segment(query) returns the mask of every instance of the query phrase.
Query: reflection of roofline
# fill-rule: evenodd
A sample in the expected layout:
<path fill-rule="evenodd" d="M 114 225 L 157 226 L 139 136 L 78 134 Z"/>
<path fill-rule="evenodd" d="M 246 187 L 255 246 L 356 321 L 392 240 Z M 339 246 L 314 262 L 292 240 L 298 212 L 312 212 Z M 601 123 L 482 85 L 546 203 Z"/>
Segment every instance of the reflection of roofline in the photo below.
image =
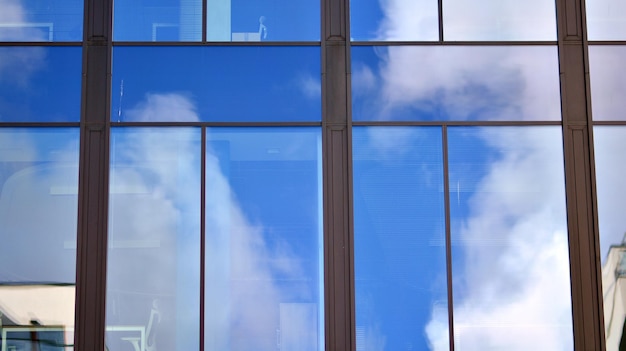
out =
<path fill-rule="evenodd" d="M 59 282 L 0 282 L 0 286 L 57 286 L 61 287 L 68 286 L 73 286 L 77 285 L 75 283 Z"/>

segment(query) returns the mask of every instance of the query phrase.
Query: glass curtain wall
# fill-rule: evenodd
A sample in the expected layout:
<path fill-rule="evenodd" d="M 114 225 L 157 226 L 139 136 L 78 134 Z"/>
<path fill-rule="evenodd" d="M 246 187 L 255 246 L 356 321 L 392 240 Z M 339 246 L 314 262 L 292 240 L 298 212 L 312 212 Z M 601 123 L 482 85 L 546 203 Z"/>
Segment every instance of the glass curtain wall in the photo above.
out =
<path fill-rule="evenodd" d="M 353 137 L 354 241 L 356 338 L 356 350 L 528 350 L 532 349 L 573 350 L 573 335 L 564 172 L 558 49 L 556 39 L 555 2 L 543 0 L 526 2 L 504 1 L 396 1 L 384 2 L 351 0 L 351 70 Z"/>
<path fill-rule="evenodd" d="M 555 1 L 369 0 L 150 0 L 86 1 L 111 6 L 111 42 L 107 48 L 83 30 L 99 24 L 101 14 L 78 1 L 0 0 L 0 315 L 1 350 L 72 350 L 80 328 L 102 327 L 105 351 L 208 350 L 326 350 L 335 339 L 347 338 L 350 350 L 573 350 L 575 327 L 590 329 L 577 314 L 584 304 L 603 316 L 606 351 L 623 349 L 626 312 L 621 279 L 626 273 L 621 171 L 624 127 L 623 109 L 626 8 L 617 0 L 586 0 L 586 32 L 580 45 L 588 56 L 589 81 L 590 149 L 574 149 L 566 135 L 567 91 L 565 66 L 573 65 L 560 52 Z M 570 236 L 584 225 L 572 221 L 572 209 L 580 203 L 569 194 L 568 154 L 584 164 L 583 172 L 592 176 L 588 208 L 597 226 L 601 271 L 597 290 L 591 278 L 573 271 L 582 261 L 571 254 L 582 243 Z M 89 98 L 94 91 L 105 103 L 107 122 L 95 127 L 88 123 L 96 107 Z M 91 77 L 89 55 L 111 64 L 104 81 Z M 573 288 L 581 280 L 604 301 L 602 312 L 591 294 L 577 301 Z M 330 140 L 326 132 L 345 117 L 346 144 Z M 345 223 L 346 246 L 328 248 L 336 240 L 335 223 Z M 103 230 L 106 246 L 90 243 L 99 233 L 76 226 L 83 221 Z M 90 144 L 86 135 L 95 129 L 105 131 L 101 144 Z M 346 311 L 346 335 L 337 335 L 339 310 Z M 79 216 L 101 203 L 101 218 Z M 347 63 L 347 74 L 333 72 L 334 60 Z M 325 38 L 338 22 L 345 37 Z M 329 209 L 339 193 L 346 198 L 342 209 Z M 98 281 L 89 297 L 77 287 Z M 343 260 L 350 274 L 338 275 L 336 260 Z M 107 190 L 87 202 L 80 202 L 96 188 Z M 331 116 L 337 106 L 347 103 L 345 116 Z M 346 99 L 330 94 L 345 84 Z M 338 168 L 347 175 L 345 182 L 332 177 Z M 345 5 L 345 12 L 337 16 L 335 4 Z M 328 298 L 346 292 L 346 301 Z M 88 264 L 100 261 L 102 270 Z M 346 57 L 333 53 L 340 47 Z"/>
<path fill-rule="evenodd" d="M 83 2 L 74 0 L 47 2 L 21 0 L 0 2 L 0 85 L 0 341 L 2 350 L 73 350 L 76 288 L 77 226 L 79 162 L 79 125 L 81 110 L 81 47 L 83 16 Z"/>
<path fill-rule="evenodd" d="M 626 257 L 626 227 L 621 215 L 625 208 L 620 200 L 626 189 L 626 184 L 621 176 L 621 168 L 624 163 L 624 149 L 626 145 L 623 140 L 626 117 L 624 113 L 624 94 L 626 90 L 624 67 L 624 59 L 626 55 L 626 8 L 620 1 L 602 0 L 594 0 L 587 3 L 587 17 L 589 44 L 589 58 L 592 116 L 594 123 L 595 168 L 596 174 L 600 250 L 602 270 L 602 294 L 604 306 L 604 333 L 607 351 L 620 350 L 626 347 L 626 295 L 625 291 Z"/>

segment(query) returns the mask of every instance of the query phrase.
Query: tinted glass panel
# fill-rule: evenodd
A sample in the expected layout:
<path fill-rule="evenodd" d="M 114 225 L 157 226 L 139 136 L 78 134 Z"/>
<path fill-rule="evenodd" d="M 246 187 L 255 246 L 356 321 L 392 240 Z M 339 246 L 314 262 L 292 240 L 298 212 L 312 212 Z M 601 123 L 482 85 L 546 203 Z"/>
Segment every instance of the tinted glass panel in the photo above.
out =
<path fill-rule="evenodd" d="M 529 40 L 556 40 L 556 26 L 555 1 L 547 0 L 528 0 L 524 1 L 512 0 L 443 0 L 444 40 L 500 40 L 504 41 Z"/>
<path fill-rule="evenodd" d="M 114 5 L 114 40 L 123 41 L 200 41 L 202 37 L 202 0 L 152 0 L 148 1 L 138 0 L 115 0 Z"/>
<path fill-rule="evenodd" d="M 320 41 L 320 0 L 302 0 L 298 1 L 286 0 L 207 0 L 207 41 Z"/>
<path fill-rule="evenodd" d="M 322 209 L 321 156 L 321 137 L 319 128 L 212 128 L 207 131 L 206 181 L 205 284 L 205 350 L 256 350 L 263 351 L 286 350 L 324 350 Z"/>
<path fill-rule="evenodd" d="M 519 120 L 560 120 L 560 96 L 557 48 L 550 46 L 533 47 L 519 46 L 514 47 L 420 46 L 407 47 L 394 46 L 390 47 L 352 47 L 352 103 L 354 120 Z"/>
<path fill-rule="evenodd" d="M 0 4 L 0 41 L 81 41 L 83 25 L 83 0 L 3 0 Z"/>
<path fill-rule="evenodd" d="M 0 128 L 0 242 L 0 329 L 2 350 L 71 350 L 73 343 L 75 292 L 78 172 L 79 130 L 66 128 Z"/>
<path fill-rule="evenodd" d="M 624 179 L 622 169 L 626 163 L 626 127 L 620 126 L 595 126 L 594 131 L 596 183 L 597 187 L 597 200 L 600 236 L 600 248 L 602 268 L 602 283 L 604 302 L 604 322 L 607 351 L 617 351 L 624 348 L 624 327 L 626 320 L 626 239 L 626 220 L 624 216 L 625 205 L 623 200 L 626 195 L 626 183 Z"/>
<path fill-rule="evenodd" d="M 589 53 L 591 88 L 593 120 L 626 120 L 626 99 L 623 98 L 626 93 L 626 63 L 624 59 L 626 56 L 626 46 L 589 46 Z"/>
<path fill-rule="evenodd" d="M 111 133 L 111 160 L 109 196 L 109 220 L 106 321 L 107 325 L 106 345 L 109 350 L 199 350 L 200 288 L 200 161 L 201 141 L 200 129 L 174 128 L 114 128 Z"/>
<path fill-rule="evenodd" d="M 81 90 L 81 47 L 0 47 L 0 122 L 46 122 L 79 121 L 80 117 Z"/>
<path fill-rule="evenodd" d="M 386 1 L 370 0 L 350 0 L 350 20 L 351 30 L 350 34 L 352 40 L 405 41 L 411 41 L 438 40 L 439 35 L 438 18 L 438 2 L 434 0 L 419 0 L 415 1 L 399 0 Z"/>
<path fill-rule="evenodd" d="M 585 3 L 587 19 L 587 32 L 589 40 L 626 40 L 626 2 L 619 0 L 587 0 Z"/>
<path fill-rule="evenodd" d="M 320 52 L 318 47 L 118 47 L 114 49 L 113 66 L 112 121 L 319 121 L 321 117 L 321 89 Z"/>
<path fill-rule="evenodd" d="M 435 127 L 354 127 L 353 132 L 355 292 L 356 296 L 356 334 L 357 350 L 448 350 L 448 319 L 443 176 L 441 128 Z"/>
<path fill-rule="evenodd" d="M 448 134 L 453 275 L 455 348 L 462 350 L 531 350 L 538 348 L 549 350 L 573 350 L 566 209 L 561 127 L 547 127 L 451 127 Z"/>

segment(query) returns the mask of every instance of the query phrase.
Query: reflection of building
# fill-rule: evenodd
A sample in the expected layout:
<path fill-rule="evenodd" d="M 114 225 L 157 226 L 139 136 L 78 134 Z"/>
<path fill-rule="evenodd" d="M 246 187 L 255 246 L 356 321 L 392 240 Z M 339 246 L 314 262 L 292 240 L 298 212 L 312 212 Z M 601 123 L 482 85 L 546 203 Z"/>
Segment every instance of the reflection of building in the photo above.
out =
<path fill-rule="evenodd" d="M 602 269 L 603 274 L 602 279 L 604 306 L 604 311 L 606 342 L 607 350 L 626 350 L 626 310 L 626 240 L 619 245 L 614 245 L 610 247 L 607 257 Z"/>
<path fill-rule="evenodd" d="M 40 350 L 60 350 L 66 346 L 73 346 L 73 333 L 74 315 L 73 311 L 75 292 L 75 285 L 49 285 L 39 284 L 17 285 L 0 285 L 0 334 L 2 351 L 23 350 L 36 350 L 35 345 Z"/>

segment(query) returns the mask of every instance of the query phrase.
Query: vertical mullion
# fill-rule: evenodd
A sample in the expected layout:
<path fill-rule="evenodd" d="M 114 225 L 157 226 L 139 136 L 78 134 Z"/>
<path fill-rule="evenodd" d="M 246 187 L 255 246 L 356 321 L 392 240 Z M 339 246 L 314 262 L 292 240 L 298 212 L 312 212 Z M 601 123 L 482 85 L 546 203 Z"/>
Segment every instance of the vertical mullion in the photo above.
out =
<path fill-rule="evenodd" d="M 444 27 L 443 18 L 443 0 L 438 0 L 438 22 L 439 38 L 439 42 L 443 42 L 444 40 L 444 30 L 443 25 Z"/>
<path fill-rule="evenodd" d="M 449 334 L 449 346 L 451 351 L 455 351 L 454 339 L 453 299 L 452 270 L 451 228 L 449 186 L 449 171 L 448 148 L 448 140 L 447 125 L 442 125 L 442 143 L 443 165 L 443 180 L 444 200 L 445 222 L 445 234 L 446 256 L 447 291 Z"/>
<path fill-rule="evenodd" d="M 324 260 L 325 350 L 350 351 L 355 350 L 354 336 L 354 309 L 352 244 L 350 182 L 349 126 L 348 89 L 348 50 L 347 37 L 348 27 L 347 0 L 322 0 L 322 33 L 321 37 L 322 67 L 322 120 L 324 211 Z"/>
<path fill-rule="evenodd" d="M 105 350 L 105 322 L 107 245 L 108 185 L 109 175 L 110 98 L 112 11 L 112 0 L 85 0 L 84 7 L 83 69 L 80 134 L 79 189 L 78 202 L 76 292 L 76 303 L 74 349 L 80 351 Z"/>
<path fill-rule="evenodd" d="M 205 249 L 206 211 L 206 142 L 206 128 L 204 125 L 201 129 L 201 162 L 200 207 L 200 278 L 200 319 L 199 324 L 200 328 L 200 336 L 199 340 L 200 344 L 199 350 L 203 351 L 205 343 L 204 337 L 205 333 L 205 261 Z"/>
<path fill-rule="evenodd" d="M 202 0 L 202 22 L 201 20 L 202 26 L 202 43 L 206 43 L 207 41 L 207 24 L 208 26 L 207 19 L 207 0 Z"/>
<path fill-rule="evenodd" d="M 587 44 L 585 22 L 584 0 L 557 0 L 556 4 L 558 41 L 561 88 L 565 174 L 569 243 L 572 307 L 574 331 L 574 346 L 576 350 L 604 350 L 605 346 L 602 307 L 601 272 L 599 256 L 599 235 L 595 202 L 592 135 L 589 102 L 589 75 L 587 57 Z"/>

